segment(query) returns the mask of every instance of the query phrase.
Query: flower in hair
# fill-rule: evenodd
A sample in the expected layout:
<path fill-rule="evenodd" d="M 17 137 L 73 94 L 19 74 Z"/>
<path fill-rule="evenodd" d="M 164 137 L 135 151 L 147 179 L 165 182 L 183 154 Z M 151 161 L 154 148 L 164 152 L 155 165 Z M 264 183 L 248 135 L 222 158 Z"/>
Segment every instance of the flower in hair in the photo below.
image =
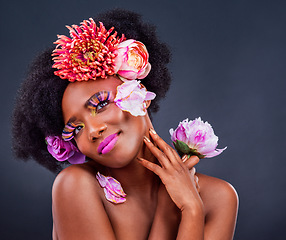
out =
<path fill-rule="evenodd" d="M 174 130 L 170 128 L 171 139 L 173 142 L 174 146 L 180 155 L 182 156 L 186 154 L 190 156 L 192 155 L 196 155 L 200 158 L 210 158 L 218 155 L 222 153 L 227 147 L 220 149 L 216 149 L 218 142 L 218 137 L 215 135 L 211 125 L 207 122 L 203 122 L 200 117 L 190 121 L 186 119 L 179 123 L 178 127 Z"/>
<path fill-rule="evenodd" d="M 67 160 L 68 161 L 72 164 L 80 164 L 85 162 L 85 155 L 83 155 L 71 141 L 64 141 L 61 137 L 57 136 L 49 136 L 45 138 L 47 145 L 48 152 L 57 160 L 59 161 L 63 161 Z"/>
<path fill-rule="evenodd" d="M 145 78 L 147 76 L 151 69 L 151 65 L 148 61 L 149 55 L 147 50 L 144 44 L 138 41 L 131 39 L 130 39 L 123 42 L 118 45 L 118 54 L 117 58 L 119 70 L 117 72 L 118 75 L 128 80 L 141 79 Z"/>
<path fill-rule="evenodd" d="M 67 79 L 72 82 L 76 81 L 86 81 L 90 79 L 94 80 L 98 77 L 105 78 L 109 75 L 115 74 L 115 59 L 117 55 L 117 45 L 125 39 L 124 34 L 120 37 L 122 38 L 116 37 L 117 31 L 110 35 L 114 28 L 112 28 L 107 31 L 101 22 L 98 27 L 92 18 L 88 20 L 84 20 L 80 26 L 74 25 L 66 27 L 69 29 L 71 38 L 64 35 L 58 35 L 58 40 L 54 43 L 58 45 L 52 54 L 54 62 L 53 67 L 59 69 L 53 73 L 63 79 Z"/>
<path fill-rule="evenodd" d="M 121 185 L 117 180 L 111 177 L 107 177 L 97 172 L 96 177 L 100 185 L 104 190 L 105 196 L 108 201 L 115 203 L 122 203 L 126 201 L 126 194 L 125 194 Z"/>
<path fill-rule="evenodd" d="M 113 75 L 117 74 L 122 80 L 127 79 L 127 80 L 142 79 L 146 77 L 150 71 L 151 67 L 150 63 L 148 62 L 149 54 L 144 44 L 138 41 L 131 39 L 125 41 L 124 35 L 118 38 L 116 30 L 112 35 L 114 28 L 112 27 L 108 31 L 100 21 L 98 27 L 91 17 L 89 20 L 84 20 L 79 27 L 78 25 L 67 26 L 70 32 L 70 38 L 64 35 L 58 35 L 58 40 L 54 43 L 58 45 L 52 54 L 54 62 L 53 68 L 58 69 L 53 73 L 63 79 L 67 79 L 72 82 L 79 81 L 95 80 L 97 78 L 105 78 L 109 75 Z"/>
<path fill-rule="evenodd" d="M 156 94 L 152 92 L 147 91 L 145 87 L 141 84 L 140 85 L 140 81 L 134 80 L 130 80 L 132 81 L 127 81 L 122 83 L 122 84 L 117 87 L 117 92 L 116 96 L 114 100 L 117 106 L 123 110 L 128 112 L 134 116 L 143 116 L 147 113 L 146 107 L 147 109 L 146 102 L 148 100 L 152 100 L 155 98 Z"/>

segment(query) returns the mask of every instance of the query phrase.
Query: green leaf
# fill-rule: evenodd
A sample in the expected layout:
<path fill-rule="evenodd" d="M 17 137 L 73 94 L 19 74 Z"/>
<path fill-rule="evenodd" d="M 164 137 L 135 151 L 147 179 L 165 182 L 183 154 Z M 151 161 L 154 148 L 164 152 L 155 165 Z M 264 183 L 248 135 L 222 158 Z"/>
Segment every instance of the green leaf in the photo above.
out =
<path fill-rule="evenodd" d="M 176 149 L 185 154 L 189 154 L 191 151 L 191 150 L 187 144 L 179 140 L 176 140 L 175 144 L 174 144 Z"/>
<path fill-rule="evenodd" d="M 205 157 L 205 155 L 200 154 L 196 149 L 192 149 L 185 143 L 179 140 L 176 140 L 173 144 L 178 153 L 181 157 L 186 154 L 188 155 L 188 157 L 195 155 L 199 157 L 201 159 Z"/>

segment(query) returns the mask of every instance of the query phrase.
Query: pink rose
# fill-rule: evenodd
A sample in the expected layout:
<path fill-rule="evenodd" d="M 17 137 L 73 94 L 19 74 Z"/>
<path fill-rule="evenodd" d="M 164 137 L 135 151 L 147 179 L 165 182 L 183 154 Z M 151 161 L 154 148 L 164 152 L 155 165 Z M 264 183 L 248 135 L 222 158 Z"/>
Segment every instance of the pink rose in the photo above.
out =
<path fill-rule="evenodd" d="M 147 50 L 144 44 L 135 40 L 131 39 L 120 43 L 117 47 L 118 54 L 115 60 L 115 72 L 122 77 L 129 80 L 139 79 L 143 79 L 147 76 L 151 69 L 151 65 L 148 61 L 149 55 Z"/>
<path fill-rule="evenodd" d="M 141 84 L 140 85 L 140 81 L 134 80 L 130 80 L 132 81 L 127 81 L 122 83 L 122 84 L 117 87 L 117 93 L 115 98 L 114 101 L 118 107 L 122 109 L 123 111 L 127 111 L 134 116 L 144 116 L 146 113 L 146 100 L 151 100 L 155 98 L 156 94 L 152 92 L 147 91 L 145 87 Z"/>
<path fill-rule="evenodd" d="M 216 149 L 218 142 L 218 137 L 215 135 L 210 123 L 201 121 L 201 118 L 197 118 L 194 120 L 188 122 L 188 118 L 180 122 L 176 130 L 170 129 L 171 139 L 175 147 L 180 155 L 188 154 L 189 155 L 196 155 L 200 158 L 210 158 L 218 155 L 222 153 L 227 147 L 220 149 Z"/>
<path fill-rule="evenodd" d="M 63 161 L 67 160 L 68 161 L 72 164 L 80 164 L 85 162 L 85 155 L 84 155 L 75 147 L 71 141 L 64 141 L 61 137 L 57 136 L 49 136 L 45 138 L 47 145 L 48 152 L 57 160 L 59 161 Z"/>

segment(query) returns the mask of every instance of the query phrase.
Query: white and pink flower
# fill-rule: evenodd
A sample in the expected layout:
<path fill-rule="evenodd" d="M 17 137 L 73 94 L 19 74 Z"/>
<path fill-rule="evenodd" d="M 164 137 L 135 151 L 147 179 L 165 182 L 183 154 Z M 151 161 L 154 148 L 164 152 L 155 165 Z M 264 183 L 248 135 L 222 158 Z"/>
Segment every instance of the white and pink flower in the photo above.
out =
<path fill-rule="evenodd" d="M 185 154 L 190 155 L 196 155 L 200 158 L 210 158 L 218 155 L 222 153 L 227 147 L 220 149 L 216 149 L 218 142 L 218 137 L 215 135 L 211 125 L 207 122 L 203 122 L 200 117 L 192 121 L 188 121 L 188 118 L 179 123 L 178 127 L 175 130 L 171 129 L 169 131 L 171 135 L 171 139 L 176 149 L 181 156 Z"/>
<path fill-rule="evenodd" d="M 144 116 L 147 112 L 147 106 L 146 101 L 148 100 L 152 100 L 155 98 L 156 94 L 152 92 L 147 91 L 145 87 L 141 84 L 140 85 L 140 81 L 134 80 L 130 80 L 132 81 L 127 81 L 123 83 L 117 87 L 117 93 L 115 98 L 114 101 L 118 107 L 124 111 L 128 112 L 134 116 Z"/>
<path fill-rule="evenodd" d="M 131 39 L 118 43 L 117 50 L 117 56 L 115 60 L 115 72 L 121 77 L 128 80 L 141 79 L 145 78 L 151 70 L 151 65 L 148 61 L 149 55 L 147 50 L 144 44 L 138 41 Z"/>

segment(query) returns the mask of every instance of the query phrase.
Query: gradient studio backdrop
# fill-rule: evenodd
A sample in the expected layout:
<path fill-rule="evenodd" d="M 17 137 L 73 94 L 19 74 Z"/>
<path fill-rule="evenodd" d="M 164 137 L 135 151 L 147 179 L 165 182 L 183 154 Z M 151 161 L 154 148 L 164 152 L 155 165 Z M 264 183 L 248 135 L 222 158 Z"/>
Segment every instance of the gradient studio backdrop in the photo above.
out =
<path fill-rule="evenodd" d="M 32 161 L 26 163 L 16 160 L 11 153 L 10 124 L 10 117 L 16 92 L 24 76 L 29 63 L 37 53 L 55 41 L 57 34 L 69 34 L 64 25 L 77 24 L 99 12 L 116 7 L 120 7 L 139 12 L 149 21 L 157 25 L 159 36 L 172 48 L 173 58 L 170 67 L 174 80 L 166 99 L 162 102 L 160 112 L 154 116 L 155 129 L 164 139 L 169 141 L 169 128 L 177 126 L 178 122 L 186 118 L 194 119 L 199 116 L 211 123 L 220 139 L 219 147 L 229 146 L 227 150 L 219 157 L 202 160 L 198 167 L 198 171 L 227 180 L 234 185 L 240 195 L 240 206 L 235 239 L 252 240 L 285 239 L 286 208 L 285 175 L 286 168 L 285 157 L 286 142 L 285 137 L 285 126 L 286 110 L 285 106 L 286 72 L 285 62 L 286 50 L 286 1 L 252 1 L 248 0 L 234 1 L 197 0 L 157 1 L 150 0 L 140 1 L 114 1 L 85 0 L 45 1 L 34 0 L 26 1 L 1 1 L 1 32 L 0 36 L 1 60 L 1 160 L 1 218 L 0 229 L 1 239 L 51 239 L 52 224 L 51 209 L 51 191 L 54 175 Z"/>

